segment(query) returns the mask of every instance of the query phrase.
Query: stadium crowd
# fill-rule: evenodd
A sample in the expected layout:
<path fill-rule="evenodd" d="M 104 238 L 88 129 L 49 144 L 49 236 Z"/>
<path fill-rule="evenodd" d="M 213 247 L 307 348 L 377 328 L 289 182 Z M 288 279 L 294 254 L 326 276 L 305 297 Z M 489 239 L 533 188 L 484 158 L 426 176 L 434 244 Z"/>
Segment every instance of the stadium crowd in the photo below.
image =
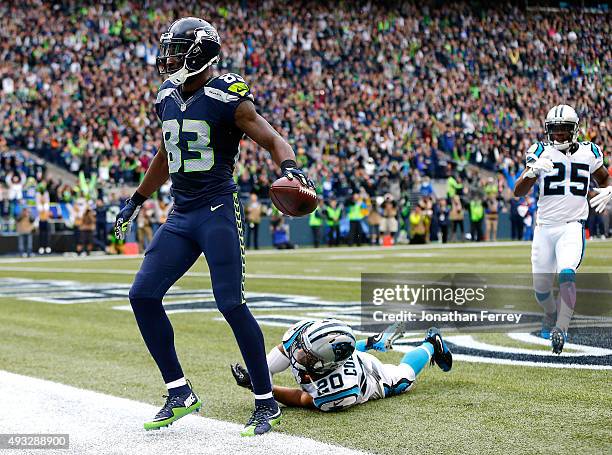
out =
<path fill-rule="evenodd" d="M 253 89 L 259 110 L 293 145 L 299 161 L 317 181 L 322 201 L 321 218 L 327 227 L 334 199 L 347 219 L 358 200 L 363 221 L 349 220 L 347 237 L 353 244 L 378 231 L 398 235 L 402 231 L 415 242 L 454 238 L 460 209 L 470 213 L 472 239 L 495 238 L 494 225 L 499 211 L 510 211 L 515 238 L 528 237 L 534 197 L 516 201 L 510 198 L 515 179 L 522 169 L 525 149 L 542 135 L 542 120 L 549 107 L 562 101 L 573 104 L 581 117 L 581 138 L 607 145 L 612 135 L 609 116 L 612 51 L 609 14 L 591 14 L 578 11 L 529 12 L 510 6 L 494 6 L 482 11 L 462 2 L 437 7 L 437 2 L 345 2 L 332 7 L 322 2 L 248 1 L 48 2 L 29 0 L 0 4 L 0 127 L 2 139 L 0 150 L 24 149 L 66 168 L 105 191 L 106 200 L 114 193 L 109 187 L 139 182 L 156 152 L 159 139 L 158 122 L 151 106 L 161 81 L 154 66 L 159 35 L 170 22 L 187 11 L 210 20 L 221 34 L 223 57 L 220 70 L 241 73 Z M 243 141 L 236 182 L 246 199 L 252 192 L 263 202 L 278 172 L 267 154 L 248 139 Z M 437 199 L 430 181 L 436 178 L 448 178 L 447 202 Z M 82 197 L 70 188 L 50 192 L 50 198 Z M 10 193 L 10 181 L 2 189 Z M 96 205 L 93 192 L 87 197 Z"/>

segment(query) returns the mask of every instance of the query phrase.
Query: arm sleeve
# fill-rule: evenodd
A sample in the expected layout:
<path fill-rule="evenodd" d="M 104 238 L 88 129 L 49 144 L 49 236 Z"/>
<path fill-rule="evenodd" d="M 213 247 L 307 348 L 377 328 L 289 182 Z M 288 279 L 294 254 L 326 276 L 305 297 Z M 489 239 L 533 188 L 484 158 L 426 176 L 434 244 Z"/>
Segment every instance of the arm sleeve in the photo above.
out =
<path fill-rule="evenodd" d="M 278 347 L 274 347 L 267 356 L 267 362 L 270 373 L 272 375 L 279 373 L 287 369 L 290 365 L 289 359 L 286 354 L 281 351 Z"/>

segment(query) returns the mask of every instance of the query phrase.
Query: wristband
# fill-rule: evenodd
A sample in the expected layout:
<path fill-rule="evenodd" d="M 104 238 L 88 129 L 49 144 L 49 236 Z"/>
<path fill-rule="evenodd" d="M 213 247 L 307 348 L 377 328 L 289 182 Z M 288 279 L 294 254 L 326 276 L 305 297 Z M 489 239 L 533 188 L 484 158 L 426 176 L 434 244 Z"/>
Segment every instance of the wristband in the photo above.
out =
<path fill-rule="evenodd" d="M 147 199 L 148 198 L 142 195 L 137 191 L 132 195 L 133 196 L 129 199 L 133 202 L 138 206 L 141 206 Z"/>
<path fill-rule="evenodd" d="M 284 173 L 287 168 L 297 168 L 297 164 L 294 160 L 288 159 L 289 160 L 284 160 L 281 164 L 281 171 Z"/>

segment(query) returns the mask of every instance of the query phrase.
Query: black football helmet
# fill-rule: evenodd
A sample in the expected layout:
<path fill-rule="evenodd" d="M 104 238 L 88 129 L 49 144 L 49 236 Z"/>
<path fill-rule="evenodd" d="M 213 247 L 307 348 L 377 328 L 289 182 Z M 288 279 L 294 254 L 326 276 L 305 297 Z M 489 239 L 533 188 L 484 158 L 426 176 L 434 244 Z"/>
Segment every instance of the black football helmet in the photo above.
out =
<path fill-rule="evenodd" d="M 184 83 L 187 78 L 203 71 L 210 66 L 217 63 L 220 57 L 220 38 L 215 28 L 208 22 L 199 18 L 187 17 L 178 20 L 171 24 L 167 31 L 160 36 L 159 55 L 157 59 L 157 68 L 160 75 L 168 74 L 172 82 L 178 85 Z"/>

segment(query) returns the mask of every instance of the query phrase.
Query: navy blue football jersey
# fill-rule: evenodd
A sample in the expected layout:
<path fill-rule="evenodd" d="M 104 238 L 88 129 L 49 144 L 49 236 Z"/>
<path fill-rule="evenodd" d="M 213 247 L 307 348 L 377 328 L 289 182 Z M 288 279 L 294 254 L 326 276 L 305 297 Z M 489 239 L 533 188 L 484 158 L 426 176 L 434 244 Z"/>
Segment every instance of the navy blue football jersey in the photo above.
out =
<path fill-rule="evenodd" d="M 234 165 L 239 155 L 239 143 L 244 133 L 236 126 L 234 118 L 235 110 L 242 101 L 253 100 L 249 87 L 241 76 L 233 73 L 228 73 L 212 79 L 186 101 L 181 96 L 180 89 L 167 79 L 160 87 L 155 103 L 155 110 L 162 124 L 163 139 L 167 154 L 175 208 L 181 211 L 196 209 L 206 204 L 214 197 L 237 191 L 233 176 Z"/>

